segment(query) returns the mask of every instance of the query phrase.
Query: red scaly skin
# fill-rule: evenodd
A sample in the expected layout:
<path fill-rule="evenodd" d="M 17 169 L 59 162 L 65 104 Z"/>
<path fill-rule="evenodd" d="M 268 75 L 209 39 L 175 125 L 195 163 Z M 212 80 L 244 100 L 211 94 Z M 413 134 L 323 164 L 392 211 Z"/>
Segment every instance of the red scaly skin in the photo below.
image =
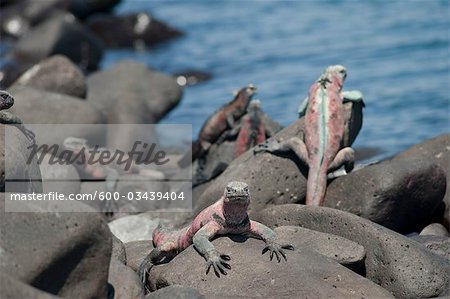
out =
<path fill-rule="evenodd" d="M 330 165 L 333 161 L 341 147 L 341 143 L 344 133 L 344 112 L 342 103 L 343 99 L 341 92 L 345 76 L 341 76 L 335 72 L 325 74 L 325 78 L 314 83 L 310 90 L 308 108 L 305 118 L 306 127 L 305 130 L 306 136 L 305 140 L 306 148 L 309 154 L 309 168 L 307 186 L 306 205 L 314 205 L 319 206 L 323 204 L 323 200 L 325 196 L 327 183 L 327 175 Z"/>
<path fill-rule="evenodd" d="M 180 230 L 174 231 L 163 230 L 159 225 L 153 232 L 153 244 L 155 248 L 143 261 L 138 271 L 142 281 L 145 285 L 147 278 L 147 271 L 153 265 L 172 258 L 188 247 L 193 244 L 197 250 L 207 261 L 207 274 L 212 266 L 218 278 L 221 274 L 226 275 L 226 270 L 231 268 L 228 263 L 231 258 L 227 255 L 218 252 L 210 241 L 215 236 L 227 234 L 239 234 L 248 235 L 259 238 L 265 241 L 266 246 L 262 252 L 270 251 L 272 260 L 274 254 L 279 263 L 283 257 L 286 261 L 286 255 L 283 249 L 294 250 L 291 244 L 278 244 L 276 241 L 276 235 L 271 229 L 260 223 L 249 219 L 247 211 L 249 203 L 249 197 L 248 184 L 241 182 L 230 182 L 225 189 L 224 195 L 217 202 L 200 212 L 190 225 Z"/>
<path fill-rule="evenodd" d="M 253 151 L 256 153 L 262 151 L 273 152 L 294 151 L 301 161 L 309 167 L 307 184 L 306 205 L 320 206 L 323 204 L 326 192 L 327 182 L 327 173 L 335 170 L 344 165 L 347 172 L 353 170 L 354 152 L 350 147 L 342 147 L 345 130 L 345 125 L 342 90 L 343 82 L 346 77 L 346 70 L 342 65 L 329 66 L 323 75 L 311 86 L 308 98 L 308 103 L 305 118 L 305 141 L 297 137 L 292 137 L 282 142 L 275 142 L 263 144 Z"/>
<path fill-rule="evenodd" d="M 251 102 L 248 109 L 248 113 L 242 118 L 241 127 L 237 138 L 235 144 L 234 158 L 239 156 L 251 148 L 258 144 L 263 143 L 266 139 L 266 135 L 264 123 L 262 117 L 262 113 L 259 101 L 256 100 Z"/>
<path fill-rule="evenodd" d="M 241 118 L 245 113 L 251 99 L 256 92 L 256 87 L 250 85 L 239 90 L 233 100 L 222 107 L 206 120 L 201 129 L 197 140 L 192 144 L 192 155 L 190 154 L 183 157 L 178 163 L 181 167 L 185 167 L 191 162 L 204 155 L 215 142 L 217 142 L 224 132 L 233 127 L 233 123 Z"/>

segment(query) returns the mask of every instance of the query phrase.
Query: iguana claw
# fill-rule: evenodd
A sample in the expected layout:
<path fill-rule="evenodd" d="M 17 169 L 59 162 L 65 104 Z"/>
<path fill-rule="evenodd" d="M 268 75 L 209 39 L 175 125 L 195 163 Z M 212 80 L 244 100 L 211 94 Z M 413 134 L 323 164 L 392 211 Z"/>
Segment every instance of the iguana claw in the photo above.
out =
<path fill-rule="evenodd" d="M 221 254 L 217 252 L 213 252 L 207 259 L 206 274 L 208 274 L 211 268 L 212 267 L 213 267 L 215 275 L 220 278 L 220 274 L 224 275 L 228 275 L 227 274 L 225 269 L 231 269 L 231 267 L 228 263 L 229 260 L 230 262 L 230 258 L 229 256 L 225 254 Z"/>
<path fill-rule="evenodd" d="M 149 274 L 149 270 L 152 266 L 152 264 L 150 260 L 148 260 L 144 259 L 144 260 L 141 264 L 137 272 L 138 275 L 141 282 L 145 288 L 148 293 L 150 291 L 147 285 L 148 276 Z"/>
<path fill-rule="evenodd" d="M 266 247 L 262 250 L 262 254 L 267 253 L 265 252 L 270 251 L 270 260 L 272 261 L 274 254 L 276 257 L 278 262 L 282 261 L 280 256 L 282 256 L 286 262 L 287 260 L 286 254 L 283 250 L 283 249 L 290 250 L 294 250 L 294 249 L 293 245 L 289 244 L 285 244 L 281 245 L 277 243 L 273 242 L 266 245 Z"/>

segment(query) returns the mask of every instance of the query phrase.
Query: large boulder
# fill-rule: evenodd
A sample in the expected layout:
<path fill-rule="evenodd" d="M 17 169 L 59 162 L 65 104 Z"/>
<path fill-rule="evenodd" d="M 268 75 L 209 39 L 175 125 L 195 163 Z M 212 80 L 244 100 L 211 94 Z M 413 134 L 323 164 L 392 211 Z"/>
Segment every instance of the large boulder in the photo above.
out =
<path fill-rule="evenodd" d="M 24 123 L 39 124 L 100 124 L 104 123 L 104 119 L 101 113 L 89 103 L 78 98 L 56 93 L 40 90 L 32 87 L 15 85 L 8 90 L 15 97 L 15 104 L 10 110 L 21 118 Z"/>
<path fill-rule="evenodd" d="M 426 248 L 433 253 L 437 255 L 441 256 L 447 260 L 447 267 L 450 267 L 450 238 L 446 236 L 424 235 L 418 235 L 412 237 L 412 239 L 422 244 Z"/>
<path fill-rule="evenodd" d="M 134 124 L 155 123 L 178 104 L 181 97 L 181 89 L 176 83 L 174 79 L 158 72 L 150 70 L 143 65 L 132 61 L 123 61 L 114 65 L 109 69 L 97 72 L 88 77 L 88 102 L 95 106 L 106 115 L 108 123 L 115 124 Z"/>
<path fill-rule="evenodd" d="M 258 211 L 265 208 L 267 205 L 276 204 L 299 203 L 304 202 L 306 194 L 306 182 L 307 170 L 293 153 L 289 153 L 281 155 L 275 155 L 268 153 L 259 153 L 255 155 L 251 149 L 233 161 L 223 173 L 213 181 L 213 182 L 202 194 L 198 200 L 195 207 L 195 212 L 197 213 L 211 204 L 221 196 L 225 187 L 228 182 L 239 180 L 245 181 L 249 185 L 253 199 L 249 207 L 251 211 Z M 344 106 L 346 110 L 346 120 L 349 126 L 345 136 L 346 143 L 344 145 L 348 146 L 352 144 L 358 133 L 361 127 L 362 123 L 361 119 L 363 104 L 362 102 L 358 103 L 346 102 Z M 278 140 L 284 140 L 294 136 L 304 136 L 304 132 L 305 126 L 303 117 L 281 131 L 269 140 L 273 139 Z"/>
<path fill-rule="evenodd" d="M 212 273 L 206 274 L 205 270 L 206 262 L 192 246 L 183 251 L 168 263 L 152 267 L 149 274 L 150 289 L 155 290 L 166 286 L 178 284 L 194 288 L 207 297 L 249 298 L 253 297 L 274 298 L 323 298 L 332 297 L 359 298 L 363 297 L 372 298 L 393 298 L 390 293 L 374 283 L 331 260 L 321 255 L 302 247 L 287 252 L 287 264 L 284 260 L 279 263 L 275 260 L 271 261 L 267 255 L 261 255 L 261 249 L 265 246 L 261 240 L 251 239 L 239 239 L 237 243 L 226 237 L 213 240 L 214 247 L 219 251 L 230 255 L 231 259 L 230 263 L 231 267 L 227 275 L 219 278 Z"/>
<path fill-rule="evenodd" d="M 65 94 L 74 97 L 83 98 L 86 96 L 87 88 L 84 75 L 81 70 L 66 57 L 62 55 L 56 55 L 48 58 L 35 65 L 27 71 L 17 80 L 15 84 L 31 86 L 40 89 L 57 93 Z"/>
<path fill-rule="evenodd" d="M 364 247 L 354 242 L 336 235 L 329 234 L 307 229 L 297 226 L 283 226 L 273 229 L 277 235 L 277 239 L 281 240 L 280 243 L 290 243 L 296 248 L 307 248 L 334 260 L 350 269 L 359 273 L 362 273 L 364 268 L 364 262 L 366 253 Z"/>
<path fill-rule="evenodd" d="M 135 271 L 134 271 L 129 267 L 119 261 L 115 259 L 111 259 L 109 270 L 108 282 L 112 285 L 114 292 L 114 298 L 119 298 L 140 299 L 144 298 L 144 287 Z"/>
<path fill-rule="evenodd" d="M 66 56 L 79 65 L 82 69 L 91 70 L 96 69 L 101 59 L 103 51 L 103 43 L 94 34 L 80 24 L 73 15 L 63 12 L 61 12 L 44 21 L 24 34 L 20 40 L 15 45 L 12 50 L 14 57 L 25 57 L 29 60 L 36 62 L 55 54 L 61 54 Z"/>
<path fill-rule="evenodd" d="M 70 203 L 80 211 L 89 212 L 71 213 L 48 212 L 44 213 L 32 212 L 39 209 L 38 203 L 28 203 L 27 206 L 31 212 L 22 213 L 5 213 L 3 201 L 0 205 L 2 218 L 0 216 L 2 253 L 0 257 L 0 268 L 2 273 L 8 273 L 12 277 L 43 291 L 63 297 L 78 298 L 106 297 L 108 270 L 111 253 L 111 234 L 104 219 L 87 207 L 77 202 Z"/>
<path fill-rule="evenodd" d="M 128 48 L 132 47 L 141 48 L 152 47 L 158 44 L 172 39 L 181 36 L 182 32 L 156 19 L 146 12 L 141 12 L 118 16 L 114 15 L 96 15 L 86 20 L 85 24 L 98 36 L 99 36 L 108 47 L 119 48 Z M 115 31 L 110 29 L 115 27 Z"/>
<path fill-rule="evenodd" d="M 32 87 L 15 85 L 8 90 L 15 97 L 15 104 L 10 110 L 19 116 L 25 124 L 54 124 L 55 126 L 47 126 L 44 128 L 37 126 L 30 126 L 35 132 L 39 144 L 62 144 L 65 138 L 71 136 L 92 140 L 100 136 L 104 136 L 103 128 L 90 126 L 88 127 L 74 124 L 101 124 L 105 122 L 104 115 L 89 103 L 78 98 L 56 93 L 40 90 Z M 70 126 L 58 126 L 61 124 L 73 124 Z"/>
<path fill-rule="evenodd" d="M 254 219 L 272 227 L 290 225 L 299 226 L 326 233 L 337 235 L 353 241 L 363 246 L 366 251 L 365 267 L 366 271 L 366 277 L 390 291 L 396 298 L 422 298 L 438 296 L 446 292 L 450 281 L 449 276 L 449 269 L 444 259 L 432 254 L 416 242 L 370 221 L 352 214 L 334 209 L 323 207 L 315 207 L 299 205 L 282 205 L 268 208 L 254 215 Z"/>
<path fill-rule="evenodd" d="M 394 160 L 399 160 L 407 158 L 421 159 L 429 161 L 440 165 L 445 172 L 447 179 L 447 188 L 445 193 L 444 200 L 446 206 L 444 215 L 443 216 L 445 225 L 449 228 L 450 226 L 450 134 L 444 134 L 428 140 L 413 146 L 407 150 L 394 157 Z"/>
<path fill-rule="evenodd" d="M 340 177 L 330 183 L 327 189 L 324 206 L 330 207 L 352 213 L 380 224 L 397 232 L 408 233 L 414 231 L 420 231 L 423 227 L 432 222 L 435 215 L 442 206 L 442 201 L 446 188 L 446 176 L 444 171 L 436 164 L 426 159 L 411 159 L 405 158 L 385 161 L 378 164 L 368 166 Z"/>

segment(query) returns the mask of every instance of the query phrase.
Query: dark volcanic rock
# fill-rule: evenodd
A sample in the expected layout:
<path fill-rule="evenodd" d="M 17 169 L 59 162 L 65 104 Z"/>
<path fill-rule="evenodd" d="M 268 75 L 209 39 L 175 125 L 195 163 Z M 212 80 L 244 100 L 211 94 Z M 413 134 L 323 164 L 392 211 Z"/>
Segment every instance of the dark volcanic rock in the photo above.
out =
<path fill-rule="evenodd" d="M 125 246 L 120 239 L 119 240 L 116 236 L 112 235 L 112 247 L 111 260 L 114 259 L 120 262 L 125 265 L 126 265 L 126 253 Z"/>
<path fill-rule="evenodd" d="M 32 158 L 31 162 L 28 162 L 31 152 L 30 146 L 34 143 L 29 139 L 16 127 L 8 125 L 0 125 L 0 192 L 5 192 L 5 179 L 8 180 L 6 188 L 6 192 L 34 192 L 38 193 L 43 191 L 41 172 L 38 164 L 36 158 Z M 21 183 L 11 183 L 15 180 L 25 180 Z"/>
<path fill-rule="evenodd" d="M 441 256 L 447 259 L 448 263 L 447 267 L 450 268 L 450 238 L 448 237 L 443 236 L 425 235 L 419 235 L 411 238 L 412 239 L 420 243 L 433 253 Z"/>
<path fill-rule="evenodd" d="M 99 36 L 108 47 L 119 48 L 134 47 L 139 48 L 151 47 L 174 38 L 181 36 L 181 32 L 152 17 L 149 13 L 141 12 L 121 16 L 105 15 L 97 15 L 87 20 L 85 24 L 98 36 Z M 110 28 L 116 28 L 113 30 Z"/>
<path fill-rule="evenodd" d="M 3 57 L 0 63 L 0 89 L 5 89 L 11 86 L 19 77 L 22 73 L 32 66 L 32 62 L 11 56 L 8 56 L 4 58 Z"/>
<path fill-rule="evenodd" d="M 274 229 L 281 244 L 282 243 L 290 243 L 297 249 L 306 248 L 316 252 L 334 260 L 339 263 L 354 271 L 363 272 L 364 266 L 364 261 L 366 253 L 364 247 L 350 240 L 337 236 L 307 229 L 296 226 L 282 226 Z"/>
<path fill-rule="evenodd" d="M 345 176 L 341 176 L 328 185 L 324 206 L 350 212 L 370 220 L 396 231 L 406 233 L 419 230 L 432 221 L 434 215 L 441 205 L 446 186 L 446 177 L 441 167 L 425 159 L 418 160 L 406 159 L 388 160 L 378 164 L 367 166 L 360 170 L 352 172 Z"/>
<path fill-rule="evenodd" d="M 19 40 L 12 50 L 15 56 L 21 57 L 25 57 L 29 60 L 37 62 L 52 55 L 61 54 L 66 56 L 76 63 L 83 69 L 91 70 L 96 69 L 102 55 L 103 47 L 102 43 L 95 35 L 78 23 L 72 15 L 65 13 L 60 13 L 45 21 L 29 31 Z"/>
<path fill-rule="evenodd" d="M 288 262 L 270 261 L 267 255 L 260 255 L 264 244 L 261 240 L 251 239 L 241 239 L 236 243 L 225 236 L 214 240 L 213 244 L 218 251 L 229 254 L 231 258 L 230 264 L 231 268 L 226 275 L 218 278 L 213 273 L 205 274 L 206 261 L 191 246 L 179 254 L 170 262 L 166 264 L 155 266 L 150 270 L 149 280 L 152 291 L 170 285 L 179 284 L 197 289 L 202 294 L 207 298 L 216 296 L 249 298 L 257 297 L 268 298 L 326 298 L 331 297 L 354 298 L 392 298 L 391 294 L 386 290 L 331 260 L 321 255 L 302 247 L 287 252 Z"/>
<path fill-rule="evenodd" d="M 2 215 L 0 219 L 2 228 L 1 235 L 2 253 L 0 257 L 1 272 L 8 273 L 11 277 L 19 280 L 43 291 L 69 298 L 90 298 L 94 297 L 105 298 L 106 292 L 108 269 L 111 252 L 111 234 L 104 220 L 99 214 L 91 213 L 59 213 L 55 212 L 39 213 L 5 213 L 2 202 L 0 207 Z M 72 202 L 80 211 L 93 212 L 89 208 L 78 202 Z M 36 203 L 29 203 L 30 210 L 34 210 L 33 206 L 37 207 Z"/>
<path fill-rule="evenodd" d="M 267 153 L 261 153 L 255 154 L 250 150 L 245 153 L 233 161 L 223 173 L 213 181 L 210 186 L 206 189 L 198 200 L 195 207 L 195 212 L 197 213 L 211 204 L 221 196 L 227 183 L 231 181 L 241 180 L 249 184 L 252 195 L 252 200 L 250 206 L 251 211 L 257 211 L 262 209 L 269 205 L 304 202 L 306 191 L 306 180 L 307 170 L 292 152 L 285 155 L 275 155 Z M 355 115 L 362 115 L 362 103 L 355 105 L 350 102 L 344 104 L 347 112 L 346 115 L 347 122 L 351 124 L 350 132 L 345 137 L 349 145 L 353 143 L 361 127 L 361 122 L 350 120 L 361 119 Z M 287 139 L 294 136 L 304 136 L 304 117 L 281 131 L 273 137 L 275 140 Z M 353 113 L 349 113 L 351 107 L 354 107 Z"/>
<path fill-rule="evenodd" d="M 24 123 L 33 124 L 99 124 L 106 123 L 101 113 L 89 103 L 74 97 L 45 91 L 26 86 L 14 86 L 8 90 L 16 100 L 15 104 L 11 109 L 12 112 L 20 116 Z M 59 145 L 68 136 L 75 136 L 81 138 L 90 139 L 98 136 L 100 133 L 93 129 L 91 126 L 89 131 L 85 127 L 73 125 L 68 132 L 67 127 L 61 128 L 57 126 L 53 129 L 51 135 L 46 132 L 40 135 L 36 132 L 40 142 L 47 142 L 47 144 L 55 144 L 55 140 Z"/>
<path fill-rule="evenodd" d="M 445 264 L 445 260 L 425 250 L 420 244 L 375 223 L 352 214 L 333 209 L 321 207 L 312 207 L 300 205 L 283 205 L 268 208 L 256 214 L 253 218 L 271 227 L 290 225 L 296 225 L 310 229 L 340 236 L 358 243 L 366 249 L 366 258 L 365 263 L 366 277 L 390 291 L 398 298 L 420 298 L 437 296 L 445 293 L 450 282 L 448 268 Z"/>
<path fill-rule="evenodd" d="M 134 271 L 129 267 L 119 261 L 115 259 L 111 259 L 109 270 L 108 282 L 111 284 L 114 289 L 114 298 L 120 298 L 139 299 L 144 298 L 144 287 L 135 271 Z"/>
<path fill-rule="evenodd" d="M 56 55 L 42 61 L 38 64 L 35 65 L 27 71 L 14 83 L 20 85 L 25 85 L 52 92 L 64 94 L 80 98 L 84 98 L 86 96 L 87 88 L 84 75 L 80 69 L 64 56 L 60 55 Z"/>
<path fill-rule="evenodd" d="M 32 28 L 46 19 L 50 19 L 54 14 L 59 12 L 63 5 L 61 0 L 43 0 L 39 1 L 29 0 L 20 0 L 4 8 L 0 13 L 1 17 L 0 20 L 0 30 L 2 38 L 7 37 L 19 38 Z"/>
<path fill-rule="evenodd" d="M 445 225 L 449 228 L 450 226 L 450 161 L 450 134 L 444 134 L 431 139 L 416 145 L 401 153 L 393 158 L 396 160 L 407 158 L 411 158 L 427 160 L 435 163 L 441 166 L 445 172 L 447 177 L 447 189 L 444 197 L 444 201 L 446 206 L 444 216 L 443 216 Z"/>
<path fill-rule="evenodd" d="M 175 299 L 205 299 L 205 297 L 201 294 L 196 289 L 184 286 L 178 285 L 170 285 L 172 286 L 165 287 L 149 294 L 144 298 L 147 299 L 164 299 L 168 298 Z"/>
<path fill-rule="evenodd" d="M 121 2 L 121 0 L 64 0 L 67 6 L 67 9 L 72 13 L 78 18 L 83 19 L 89 16 L 97 13 L 108 12 L 112 10 L 115 6 Z"/>
<path fill-rule="evenodd" d="M 176 83 L 174 79 L 165 75 L 148 69 L 144 66 L 138 63 L 131 61 L 123 61 L 116 64 L 109 69 L 95 73 L 88 77 L 88 101 L 104 112 L 107 117 L 109 123 L 116 124 L 126 123 L 131 124 L 155 123 L 173 108 L 177 105 L 181 97 L 181 89 Z"/>

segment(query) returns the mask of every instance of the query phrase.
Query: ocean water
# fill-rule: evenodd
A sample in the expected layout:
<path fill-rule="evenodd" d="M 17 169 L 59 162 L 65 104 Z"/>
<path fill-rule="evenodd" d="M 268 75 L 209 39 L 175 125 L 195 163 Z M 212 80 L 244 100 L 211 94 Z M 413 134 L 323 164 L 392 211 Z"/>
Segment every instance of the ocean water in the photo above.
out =
<path fill-rule="evenodd" d="M 163 123 L 192 123 L 194 138 L 206 118 L 219 107 L 232 98 L 232 91 L 250 83 L 256 84 L 264 111 L 285 126 L 296 120 L 298 105 L 307 94 L 310 85 L 321 73 L 325 67 L 331 64 L 342 64 L 347 67 L 348 76 L 343 90 L 357 89 L 363 92 L 366 105 L 363 127 L 353 147 L 378 147 L 384 156 L 392 155 L 405 149 L 414 144 L 443 133 L 450 132 L 449 57 L 449 19 L 450 13 L 448 1 L 284 1 L 154 1 L 124 0 L 116 9 L 115 13 L 146 11 L 185 32 L 185 36 L 149 51 L 117 50 L 107 52 L 101 66 L 108 67 L 116 61 L 124 58 L 137 60 L 155 69 L 170 73 L 189 68 L 205 70 L 213 74 L 213 80 L 185 89 L 181 104 L 164 119 Z"/>

